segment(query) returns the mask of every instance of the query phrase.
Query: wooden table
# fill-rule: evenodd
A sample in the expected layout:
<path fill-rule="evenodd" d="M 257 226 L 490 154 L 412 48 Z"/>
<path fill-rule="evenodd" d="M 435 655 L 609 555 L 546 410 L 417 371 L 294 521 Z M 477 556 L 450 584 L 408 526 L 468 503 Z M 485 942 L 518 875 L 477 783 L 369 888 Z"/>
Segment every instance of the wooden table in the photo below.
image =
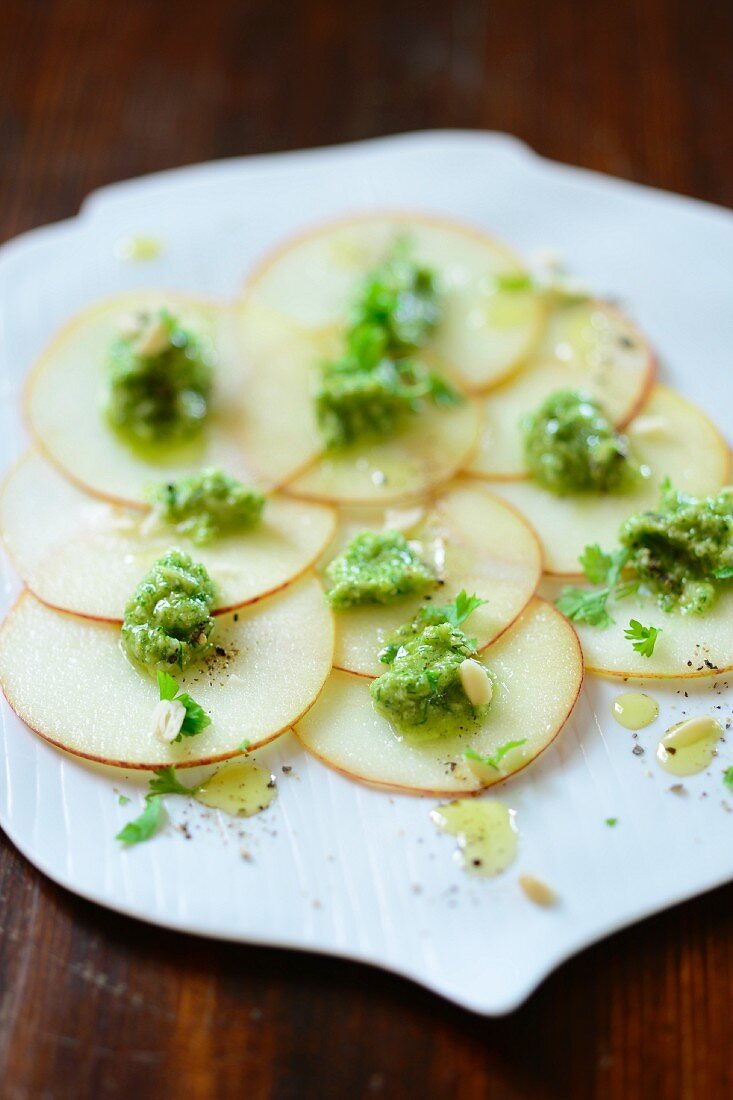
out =
<path fill-rule="evenodd" d="M 313 5 L 292 0 L 125 0 L 4 0 L 0 16 L 0 236 L 8 237 L 35 225 L 74 214 L 87 191 L 113 180 L 208 158 L 301 147 L 428 127 L 496 128 L 512 132 L 549 156 L 722 203 L 733 204 L 733 5 L 730 0 L 543 0 L 324 0 Z M 502 1021 L 477 1018 L 400 979 L 357 965 L 296 954 L 211 943 L 140 925 L 87 904 L 50 884 L 4 840 L 0 852 L 0 1092 L 8 1100 L 72 1097 L 385 1097 L 540 1098 L 724 1097 L 732 1095 L 733 888 L 727 887 L 615 936 L 567 964 L 519 1011 Z M 487 952 L 499 950 L 487 927 Z"/>

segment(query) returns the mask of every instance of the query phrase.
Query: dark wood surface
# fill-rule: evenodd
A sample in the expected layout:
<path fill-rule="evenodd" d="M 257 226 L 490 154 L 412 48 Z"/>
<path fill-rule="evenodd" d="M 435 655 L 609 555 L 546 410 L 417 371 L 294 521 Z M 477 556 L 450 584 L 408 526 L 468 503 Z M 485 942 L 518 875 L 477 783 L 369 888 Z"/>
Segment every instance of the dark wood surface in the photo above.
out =
<path fill-rule="evenodd" d="M 513 132 L 546 155 L 718 202 L 733 204 L 733 5 L 730 0 L 558 0 L 385 0 L 300 3 L 295 0 L 124 0 L 4 0 L 0 8 L 0 237 L 74 213 L 87 191 L 113 180 L 208 158 L 294 148 L 430 127 L 496 128 Z M 515 1015 L 495 1022 L 472 1016 L 401 980 L 368 968 L 290 953 L 219 945 L 143 926 L 87 904 L 50 884 L 3 839 L 0 846 L 0 1093 L 7 1099 L 78 1097 L 380 1097 L 547 1098 L 725 1097 L 733 1095 L 733 888 L 722 889 L 609 939 L 565 965 Z"/>

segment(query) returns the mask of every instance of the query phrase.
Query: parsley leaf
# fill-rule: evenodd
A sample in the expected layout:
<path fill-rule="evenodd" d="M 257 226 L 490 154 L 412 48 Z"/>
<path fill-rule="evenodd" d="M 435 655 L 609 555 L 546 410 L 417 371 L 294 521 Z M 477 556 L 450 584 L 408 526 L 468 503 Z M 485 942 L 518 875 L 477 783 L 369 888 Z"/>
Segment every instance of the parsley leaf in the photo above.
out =
<path fill-rule="evenodd" d="M 118 805 L 125 805 L 130 802 L 130 798 L 125 795 L 120 793 L 118 796 Z"/>
<path fill-rule="evenodd" d="M 534 281 L 530 273 L 518 271 L 520 272 L 499 272 L 494 276 L 494 280 L 496 287 L 499 291 L 522 291 L 534 289 Z"/>
<path fill-rule="evenodd" d="M 493 768 L 497 771 L 501 771 L 500 764 L 501 760 L 511 751 L 516 748 L 523 746 L 527 739 L 510 741 L 499 747 L 493 756 L 482 756 L 470 748 L 465 751 L 464 755 L 466 759 L 472 760 Z"/>
<path fill-rule="evenodd" d="M 605 824 L 609 827 L 615 827 L 618 822 L 618 818 L 614 817 L 610 817 L 605 820 Z"/>
<path fill-rule="evenodd" d="M 193 736 L 199 733 L 211 724 L 211 719 L 199 704 L 195 702 L 188 693 L 183 693 L 177 696 L 177 701 L 181 702 L 185 708 L 186 714 L 181 727 L 181 732 L 176 740 L 180 740 L 184 736 Z"/>
<path fill-rule="evenodd" d="M 733 766 L 729 766 L 723 774 L 723 782 L 725 786 L 729 789 L 733 791 Z"/>
<path fill-rule="evenodd" d="M 157 795 L 149 795 L 146 799 L 145 809 L 136 819 L 127 823 L 117 835 L 115 839 L 128 846 L 148 840 L 158 829 L 162 823 L 163 817 L 163 805 L 162 798 Z"/>
<path fill-rule="evenodd" d="M 145 808 L 137 818 L 127 823 L 115 838 L 128 846 L 148 840 L 157 832 L 164 821 L 163 796 L 167 794 L 191 795 L 193 790 L 180 783 L 177 778 L 173 766 L 155 770 L 154 776 L 149 782 L 149 791 L 145 799 Z M 119 801 L 122 805 L 122 795 Z"/>
<path fill-rule="evenodd" d="M 586 546 L 579 558 L 584 574 L 592 584 L 604 584 L 601 589 L 591 590 L 580 587 L 565 587 L 555 604 L 570 620 L 604 628 L 613 624 L 614 620 L 608 611 L 607 604 L 610 598 L 621 599 L 634 593 L 640 587 L 637 580 L 621 581 L 622 572 L 629 560 L 630 552 L 626 547 L 610 553 L 605 553 L 597 543 Z"/>
<path fill-rule="evenodd" d="M 622 572 L 629 559 L 630 553 L 627 547 L 611 553 L 605 553 L 597 543 L 586 546 L 578 559 L 585 575 L 592 584 L 604 584 L 611 588 L 615 587 L 619 580 Z"/>
<path fill-rule="evenodd" d="M 611 593 L 611 589 L 607 587 L 599 590 L 590 590 L 583 588 L 568 586 L 563 589 L 560 597 L 556 602 L 556 607 L 570 620 L 604 628 L 612 624 L 614 620 L 605 608 Z"/>
<path fill-rule="evenodd" d="M 211 719 L 197 702 L 187 693 L 177 694 L 179 690 L 179 682 L 167 672 L 158 671 L 157 676 L 159 691 L 161 700 L 176 700 L 184 706 L 186 713 L 179 733 L 174 742 L 180 741 L 187 736 L 195 736 L 211 724 Z"/>
<path fill-rule="evenodd" d="M 653 626 L 645 627 L 637 619 L 631 619 L 628 628 L 623 632 L 626 639 L 632 642 L 633 649 L 642 655 L 648 658 L 652 656 L 658 636 L 662 629 Z"/>
<path fill-rule="evenodd" d="M 440 618 L 440 621 L 446 621 L 455 627 L 460 627 L 476 609 L 487 602 L 474 594 L 469 596 L 465 589 L 460 591 L 452 603 L 437 607 L 427 606 L 420 611 L 429 621 L 434 615 Z"/>
<path fill-rule="evenodd" d="M 715 570 L 713 574 L 716 579 L 720 580 L 724 580 L 733 578 L 733 567 L 727 566 L 729 567 L 723 567 Z"/>
<path fill-rule="evenodd" d="M 239 751 L 245 752 L 249 749 L 251 745 L 251 741 L 248 739 L 244 739 L 238 746 Z"/>
<path fill-rule="evenodd" d="M 173 700 L 178 692 L 179 685 L 175 678 L 168 673 L 163 671 L 157 671 L 157 679 L 159 690 L 160 700 Z"/>
<path fill-rule="evenodd" d="M 167 767 L 155 770 L 154 777 L 149 781 L 150 795 L 177 794 L 191 795 L 192 791 L 178 780 L 173 766 Z"/>

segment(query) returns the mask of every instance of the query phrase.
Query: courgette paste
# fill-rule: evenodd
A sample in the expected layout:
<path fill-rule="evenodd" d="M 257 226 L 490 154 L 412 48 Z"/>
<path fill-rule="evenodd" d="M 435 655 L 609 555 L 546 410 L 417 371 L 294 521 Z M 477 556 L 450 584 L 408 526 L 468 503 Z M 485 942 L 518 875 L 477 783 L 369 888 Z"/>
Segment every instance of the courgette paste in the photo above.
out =
<path fill-rule="evenodd" d="M 608 603 L 637 593 L 651 595 L 664 611 L 701 615 L 713 607 L 721 590 L 733 581 L 733 488 L 727 486 L 714 496 L 697 498 L 678 492 L 665 480 L 657 510 L 632 514 L 619 529 L 619 548 L 607 553 L 597 545 L 586 546 L 579 560 L 587 579 L 602 588 L 564 588 L 557 607 L 573 620 L 604 628 L 614 621 L 608 611 Z"/>
<path fill-rule="evenodd" d="M 531 477 L 544 489 L 559 495 L 577 492 L 609 493 L 622 490 L 634 483 L 637 467 L 630 459 L 628 438 L 614 429 L 598 401 L 582 391 L 561 390 L 550 394 L 536 411 L 525 419 L 522 424 L 525 462 Z"/>
<path fill-rule="evenodd" d="M 404 595 L 426 593 L 437 584 L 435 573 L 425 564 L 409 541 L 397 530 L 383 532 L 363 531 L 353 538 L 342 553 L 331 561 L 324 572 L 327 588 L 327 597 L 332 607 L 339 610 L 368 603 L 388 604 Z"/>
<path fill-rule="evenodd" d="M 148 494 L 155 513 L 161 522 L 174 527 L 181 533 L 186 535 L 197 545 L 204 545 L 223 535 L 241 532 L 255 526 L 261 518 L 264 502 L 262 494 L 245 486 L 216 467 L 208 467 L 191 476 L 154 487 Z"/>
<path fill-rule="evenodd" d="M 431 740 L 437 737 L 472 733 L 488 710 L 492 692 L 490 675 L 476 659 L 478 653 L 475 640 L 468 637 L 461 627 L 470 614 L 485 601 L 463 591 L 452 604 L 441 606 L 424 605 L 413 620 L 398 629 L 380 653 L 380 660 L 390 667 L 370 685 L 374 707 L 403 735 L 421 740 Z M 472 679 L 483 680 L 483 690 L 479 696 L 472 689 L 470 698 L 466 686 L 465 667 L 471 664 Z M 477 704 L 471 698 L 483 700 Z"/>
<path fill-rule="evenodd" d="M 212 365 L 201 340 L 165 308 L 151 312 L 141 311 L 121 319 L 119 333 L 109 349 L 108 361 L 106 413 L 108 421 L 127 443 L 142 445 L 182 442 L 199 431 L 207 415 L 212 386 Z"/>
<path fill-rule="evenodd" d="M 315 400 L 317 422 L 328 448 L 342 448 L 364 437 L 381 438 L 393 435 L 406 415 L 418 412 L 425 400 L 440 405 L 457 403 L 459 396 L 441 376 L 415 356 L 429 340 L 440 321 L 441 307 L 436 275 L 432 269 L 410 258 L 408 242 L 402 240 L 397 243 L 385 262 L 367 274 L 355 301 L 345 336 L 345 349 L 340 357 L 321 365 Z"/>
<path fill-rule="evenodd" d="M 208 656 L 213 648 L 210 640 L 214 625 L 211 610 L 215 597 L 215 587 L 205 567 L 180 550 L 173 548 L 155 563 L 140 582 L 125 609 L 121 638 L 123 649 L 131 660 L 151 672 L 176 666 L 181 669 Z"/>

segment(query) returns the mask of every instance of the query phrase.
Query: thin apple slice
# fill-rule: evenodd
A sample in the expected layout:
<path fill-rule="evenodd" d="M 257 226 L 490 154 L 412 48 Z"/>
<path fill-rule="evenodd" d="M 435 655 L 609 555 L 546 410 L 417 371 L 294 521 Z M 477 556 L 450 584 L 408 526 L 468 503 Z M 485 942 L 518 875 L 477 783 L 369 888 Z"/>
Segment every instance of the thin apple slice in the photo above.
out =
<path fill-rule="evenodd" d="M 438 604 L 449 603 L 463 589 L 488 601 L 470 616 L 469 634 L 477 639 L 479 649 L 484 649 L 515 621 L 533 595 L 541 575 L 542 561 L 538 538 L 518 513 L 476 483 L 458 482 L 414 512 L 416 521 L 405 537 L 414 540 L 423 559 L 434 566 L 443 583 L 430 594 L 430 599 Z M 364 605 L 336 611 L 336 642 L 334 663 L 337 668 L 367 676 L 378 676 L 385 670 L 377 655 L 389 636 L 402 624 L 411 620 L 425 599 L 418 596 L 406 596 L 389 605 Z M 337 554 L 344 543 L 361 529 L 381 530 L 390 527 L 390 516 L 377 511 L 370 521 L 368 513 L 355 517 L 347 515 L 329 560 Z"/>
<path fill-rule="evenodd" d="M 705 496 L 716 493 L 727 482 L 729 459 L 727 447 L 714 425 L 699 409 L 670 389 L 657 385 L 652 390 L 640 413 L 628 426 L 634 457 L 649 470 L 649 476 L 631 491 L 615 494 L 573 494 L 563 497 L 552 494 L 530 481 L 492 484 L 492 490 L 517 508 L 537 531 L 544 549 L 546 571 L 553 574 L 576 575 L 581 571 L 577 559 L 587 544 L 598 543 L 606 550 L 616 545 L 619 526 L 632 513 L 655 509 L 658 503 L 661 482 L 668 476 L 676 489 L 694 496 Z"/>
<path fill-rule="evenodd" d="M 30 452 L 11 470 L 0 498 L 0 534 L 21 578 L 40 600 L 60 610 L 111 621 L 122 621 L 126 602 L 149 567 L 173 545 L 182 547 L 206 567 L 217 588 L 216 613 L 253 602 L 291 583 L 315 562 L 333 535 L 337 518 L 330 508 L 276 495 L 267 500 L 260 524 L 250 530 L 216 539 L 209 544 L 198 546 L 172 528 L 152 524 L 149 515 L 85 495 L 36 452 Z"/>
<path fill-rule="evenodd" d="M 334 670 L 316 706 L 294 727 L 306 749 L 339 772 L 369 783 L 419 794 L 439 795 L 474 792 L 489 786 L 524 768 L 552 742 L 570 715 L 582 685 L 583 661 L 577 638 L 570 624 L 546 602 L 535 599 L 512 627 L 482 655 L 482 661 L 495 677 L 495 693 L 486 719 L 476 733 L 418 743 L 397 735 L 392 725 L 373 709 L 368 684 L 362 677 Z M 469 765 L 464 756 L 467 747 L 482 755 L 493 756 L 510 741 L 526 740 L 503 757 L 501 770 Z"/>
<path fill-rule="evenodd" d="M 733 590 L 721 593 L 711 610 L 702 616 L 662 611 L 653 597 L 635 596 L 614 603 L 608 607 L 616 622 L 604 629 L 580 623 L 574 624 L 583 649 L 587 671 L 610 677 L 645 679 L 710 677 L 733 668 Z M 631 619 L 660 629 L 652 656 L 645 657 L 635 651 L 624 633 Z M 564 584 L 549 577 L 542 585 L 543 594 L 554 601 L 561 593 Z"/>
<path fill-rule="evenodd" d="M 15 604 L 0 630 L 0 683 L 11 707 L 28 726 L 49 741 L 71 753 L 108 764 L 129 768 L 187 767 L 221 760 L 271 741 L 305 713 L 317 697 L 331 669 L 333 646 L 333 622 L 318 581 L 308 576 L 281 593 L 250 608 L 218 618 L 213 639 L 226 653 L 177 676 L 183 690 L 188 691 L 210 716 L 213 723 L 200 734 L 169 745 L 159 740 L 152 731 L 152 714 L 158 700 L 157 682 L 131 665 L 121 651 L 119 627 L 57 612 L 25 592 Z"/>
<path fill-rule="evenodd" d="M 474 402 L 468 399 L 455 406 L 438 408 L 429 405 L 405 421 L 399 433 L 392 438 L 355 444 L 341 450 L 326 454 L 311 467 L 288 483 L 286 491 L 300 498 L 334 503 L 378 505 L 401 501 L 424 493 L 448 481 L 465 466 L 475 445 L 478 431 L 478 412 Z"/>
<path fill-rule="evenodd" d="M 36 365 L 27 383 L 25 402 L 29 422 L 39 446 L 64 473 L 92 494 L 123 503 L 140 505 L 147 482 L 175 479 L 208 465 L 218 465 L 243 481 L 273 487 L 312 461 L 321 449 L 307 399 L 307 369 L 314 356 L 312 341 L 265 311 L 246 311 L 191 298 L 177 292 L 140 291 L 101 301 L 79 314 L 54 338 Z M 136 310 L 152 310 L 166 306 L 202 338 L 214 358 L 214 390 L 210 415 L 199 437 L 176 446 L 135 448 L 126 445 L 107 424 L 104 414 L 106 356 L 122 316 Z"/>
<path fill-rule="evenodd" d="M 245 300 L 277 310 L 312 330 L 343 329 L 360 282 L 369 270 L 384 260 L 397 240 L 406 236 L 412 241 L 414 257 L 437 271 L 444 314 L 430 348 L 470 390 L 484 390 L 513 373 L 524 361 L 540 337 L 545 311 L 541 297 L 530 290 L 498 290 L 495 275 L 523 273 L 522 265 L 510 251 L 478 227 L 420 213 L 400 212 L 376 212 L 324 225 L 284 243 L 260 262 L 248 279 L 244 289 Z"/>
<path fill-rule="evenodd" d="M 655 370 L 654 356 L 644 338 L 625 316 L 604 302 L 590 301 L 552 307 L 546 331 L 524 370 L 482 399 L 482 426 L 479 445 L 469 465 L 469 473 L 490 479 L 506 480 L 526 478 L 520 423 L 523 417 L 534 411 L 549 394 L 560 389 L 581 389 L 596 396 L 616 426 L 624 426 L 640 407 L 652 384 Z"/>

